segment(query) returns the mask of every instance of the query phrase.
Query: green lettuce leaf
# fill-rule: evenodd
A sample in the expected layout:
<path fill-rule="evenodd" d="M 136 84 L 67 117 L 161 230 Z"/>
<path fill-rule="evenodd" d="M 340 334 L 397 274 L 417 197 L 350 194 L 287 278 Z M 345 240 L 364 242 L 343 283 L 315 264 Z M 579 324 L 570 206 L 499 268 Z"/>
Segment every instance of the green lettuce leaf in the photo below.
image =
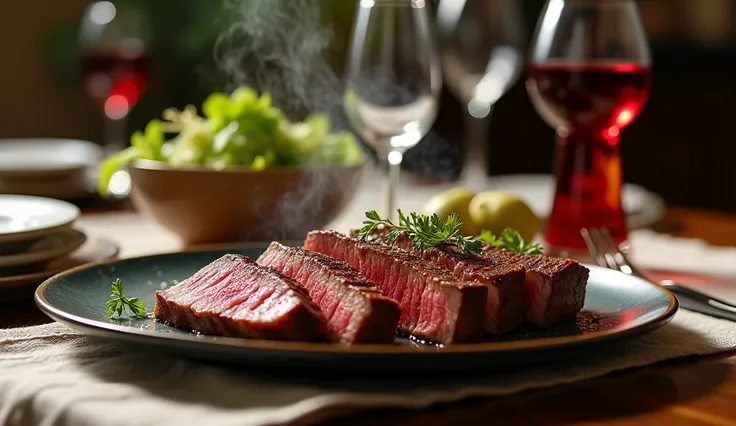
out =
<path fill-rule="evenodd" d="M 216 92 L 209 95 L 202 104 L 202 116 L 198 115 L 195 107 L 189 106 L 182 111 L 171 109 L 164 110 L 163 120 L 156 119 L 149 122 L 143 131 L 136 131 L 131 138 L 131 148 L 107 158 L 102 168 L 98 189 L 102 195 L 106 195 L 111 175 L 137 158 L 165 162 L 173 166 L 198 165 L 219 169 L 234 167 L 247 167 L 257 171 L 280 166 L 357 164 L 362 161 L 362 148 L 351 132 L 330 133 L 331 123 L 325 114 L 313 114 L 301 122 L 290 122 L 279 109 L 273 105 L 271 96 L 267 93 L 259 94 L 250 87 L 241 87 L 229 94 Z M 166 134 L 174 134 L 167 141 Z"/>

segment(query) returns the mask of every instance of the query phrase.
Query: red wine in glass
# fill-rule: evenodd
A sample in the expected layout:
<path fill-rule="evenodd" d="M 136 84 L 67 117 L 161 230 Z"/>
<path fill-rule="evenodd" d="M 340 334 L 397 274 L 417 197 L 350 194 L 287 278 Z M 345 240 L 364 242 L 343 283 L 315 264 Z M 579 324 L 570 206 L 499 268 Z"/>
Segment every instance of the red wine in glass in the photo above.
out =
<path fill-rule="evenodd" d="M 106 115 L 113 119 L 124 117 L 138 102 L 146 87 L 146 82 L 148 63 L 148 56 L 145 50 L 138 49 L 130 51 L 106 48 L 85 48 L 81 56 L 81 64 L 85 87 L 92 98 L 99 102 L 103 108 Z"/>
<path fill-rule="evenodd" d="M 545 227 L 545 241 L 550 254 L 585 257 L 586 245 L 580 233 L 580 229 L 607 227 L 615 240 L 620 244 L 627 241 L 626 217 L 622 205 L 623 178 L 621 165 L 620 134 L 639 114 L 648 100 L 650 89 L 651 70 L 648 45 L 640 20 L 636 3 L 631 0 L 609 0 L 602 2 L 567 0 L 549 0 L 540 19 L 532 46 L 526 83 L 527 91 L 535 108 L 544 121 L 557 131 L 557 144 L 555 166 L 556 185 L 553 207 Z"/>
<path fill-rule="evenodd" d="M 584 227 L 608 227 L 614 239 L 620 243 L 626 240 L 627 232 L 621 197 L 622 182 L 619 137 L 621 130 L 635 119 L 648 99 L 650 70 L 649 66 L 632 63 L 548 63 L 531 65 L 528 75 L 529 94 L 543 118 L 557 128 L 570 129 L 560 138 L 555 169 L 557 184 L 553 210 L 547 224 L 545 239 L 551 246 L 586 249 L 578 231 Z"/>

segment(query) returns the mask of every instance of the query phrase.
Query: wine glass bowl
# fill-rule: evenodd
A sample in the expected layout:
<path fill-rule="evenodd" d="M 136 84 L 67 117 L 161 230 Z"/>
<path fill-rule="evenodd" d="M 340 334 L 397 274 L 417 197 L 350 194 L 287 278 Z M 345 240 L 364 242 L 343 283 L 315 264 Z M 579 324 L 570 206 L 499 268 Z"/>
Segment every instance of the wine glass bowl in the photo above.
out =
<path fill-rule="evenodd" d="M 148 68 L 148 57 L 147 44 L 149 36 L 146 18 L 142 11 L 130 4 L 117 5 L 109 1 L 97 1 L 90 4 L 85 11 L 79 32 L 80 62 L 85 88 L 88 94 L 98 105 L 105 121 L 105 146 L 116 150 L 124 148 L 126 144 L 124 134 L 124 122 L 131 110 L 139 101 L 146 88 Z"/>
<path fill-rule="evenodd" d="M 627 241 L 627 228 L 621 200 L 622 176 L 619 140 L 622 130 L 637 118 L 647 101 L 650 88 L 651 62 L 648 44 L 636 3 L 632 0 L 548 0 L 538 23 L 530 51 L 526 87 L 531 101 L 541 118 L 557 132 L 556 184 L 554 204 L 544 232 L 549 251 L 556 253 L 583 252 L 586 247 L 579 229 L 608 227 L 618 244 Z"/>
<path fill-rule="evenodd" d="M 471 114 L 477 118 L 484 118 L 490 111 L 490 106 L 500 99 L 517 80 L 521 73 L 523 54 L 522 48 L 524 39 L 518 0 L 440 0 L 437 13 L 438 29 L 445 80 L 450 90 L 466 104 Z"/>
<path fill-rule="evenodd" d="M 429 5 L 423 0 L 360 0 L 353 29 L 346 75 L 344 105 L 346 114 L 353 128 L 376 152 L 385 169 L 384 183 L 383 212 L 390 217 L 394 209 L 394 201 L 400 166 L 405 151 L 418 144 L 429 131 L 437 116 L 439 98 L 442 85 L 442 73 L 436 44 L 435 25 Z"/>
<path fill-rule="evenodd" d="M 522 73 L 525 41 L 524 28 L 520 0 L 440 0 L 437 9 L 438 32 L 444 77 L 449 90 L 464 105 L 465 131 L 463 174 L 468 181 L 482 181 L 486 173 L 485 167 L 491 111 L 496 102 L 513 86 Z"/>

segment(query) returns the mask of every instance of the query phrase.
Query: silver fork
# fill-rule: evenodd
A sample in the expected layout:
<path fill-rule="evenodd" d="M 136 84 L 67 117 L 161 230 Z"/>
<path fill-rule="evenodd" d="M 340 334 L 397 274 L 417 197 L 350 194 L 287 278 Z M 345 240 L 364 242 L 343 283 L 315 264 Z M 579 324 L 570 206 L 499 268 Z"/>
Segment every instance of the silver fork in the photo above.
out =
<path fill-rule="evenodd" d="M 683 286 L 672 281 L 668 280 L 657 282 L 651 279 L 631 262 L 624 251 L 614 241 L 607 228 L 595 229 L 582 228 L 580 232 L 585 241 L 590 253 L 599 266 L 621 271 L 625 274 L 641 278 L 667 289 L 676 296 L 681 307 L 689 310 L 716 317 L 736 321 L 736 306 Z"/>

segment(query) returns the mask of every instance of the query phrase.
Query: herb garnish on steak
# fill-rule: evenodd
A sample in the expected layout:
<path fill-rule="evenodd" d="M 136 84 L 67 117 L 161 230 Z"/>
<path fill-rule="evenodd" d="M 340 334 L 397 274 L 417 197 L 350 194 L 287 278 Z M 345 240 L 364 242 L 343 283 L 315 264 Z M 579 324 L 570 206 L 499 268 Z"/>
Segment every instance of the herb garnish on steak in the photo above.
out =
<path fill-rule="evenodd" d="M 574 259 L 559 258 L 538 254 L 538 248 L 524 243 L 507 230 L 496 242 L 496 246 L 503 246 L 503 248 L 484 245 L 481 256 L 489 268 L 521 268 L 526 272 L 523 283 L 524 297 L 525 322 L 540 328 L 546 328 L 565 321 L 573 320 L 583 307 L 589 270 Z M 461 255 L 450 248 L 442 251 L 434 250 L 427 251 L 430 258 L 441 259 L 440 264 L 449 269 L 458 277 L 467 277 L 475 280 L 486 281 L 483 277 L 479 277 L 477 271 L 473 273 L 465 273 L 463 264 L 458 268 L 455 264 Z M 369 235 L 364 235 L 365 239 L 374 243 L 391 244 L 391 240 L 387 239 L 388 231 L 385 227 L 378 227 Z M 422 254 L 413 248 L 412 243 L 405 233 L 399 233 L 393 241 L 393 245 L 418 255 Z M 489 311 L 487 306 L 485 318 L 485 330 L 493 335 L 494 308 Z M 493 288 L 488 295 L 487 305 L 495 306 Z M 513 298 L 511 312 L 517 312 Z M 501 330 L 509 328 L 501 320 Z M 530 255 L 522 252 L 527 251 L 536 254 Z M 499 298 L 499 303 L 508 303 Z M 357 235 L 359 231 L 353 231 L 352 235 Z M 504 247 L 520 251 L 516 252 Z"/>
<path fill-rule="evenodd" d="M 398 301 L 402 310 L 398 325 L 401 332 L 425 339 L 437 343 L 455 343 L 476 341 L 481 337 L 484 306 L 488 287 L 480 283 L 463 282 L 457 279 L 450 273 L 426 260 L 412 255 L 402 250 L 385 245 L 369 243 L 331 231 L 314 231 L 307 234 L 304 249 L 322 253 L 347 263 L 376 284 L 386 295 Z"/>

